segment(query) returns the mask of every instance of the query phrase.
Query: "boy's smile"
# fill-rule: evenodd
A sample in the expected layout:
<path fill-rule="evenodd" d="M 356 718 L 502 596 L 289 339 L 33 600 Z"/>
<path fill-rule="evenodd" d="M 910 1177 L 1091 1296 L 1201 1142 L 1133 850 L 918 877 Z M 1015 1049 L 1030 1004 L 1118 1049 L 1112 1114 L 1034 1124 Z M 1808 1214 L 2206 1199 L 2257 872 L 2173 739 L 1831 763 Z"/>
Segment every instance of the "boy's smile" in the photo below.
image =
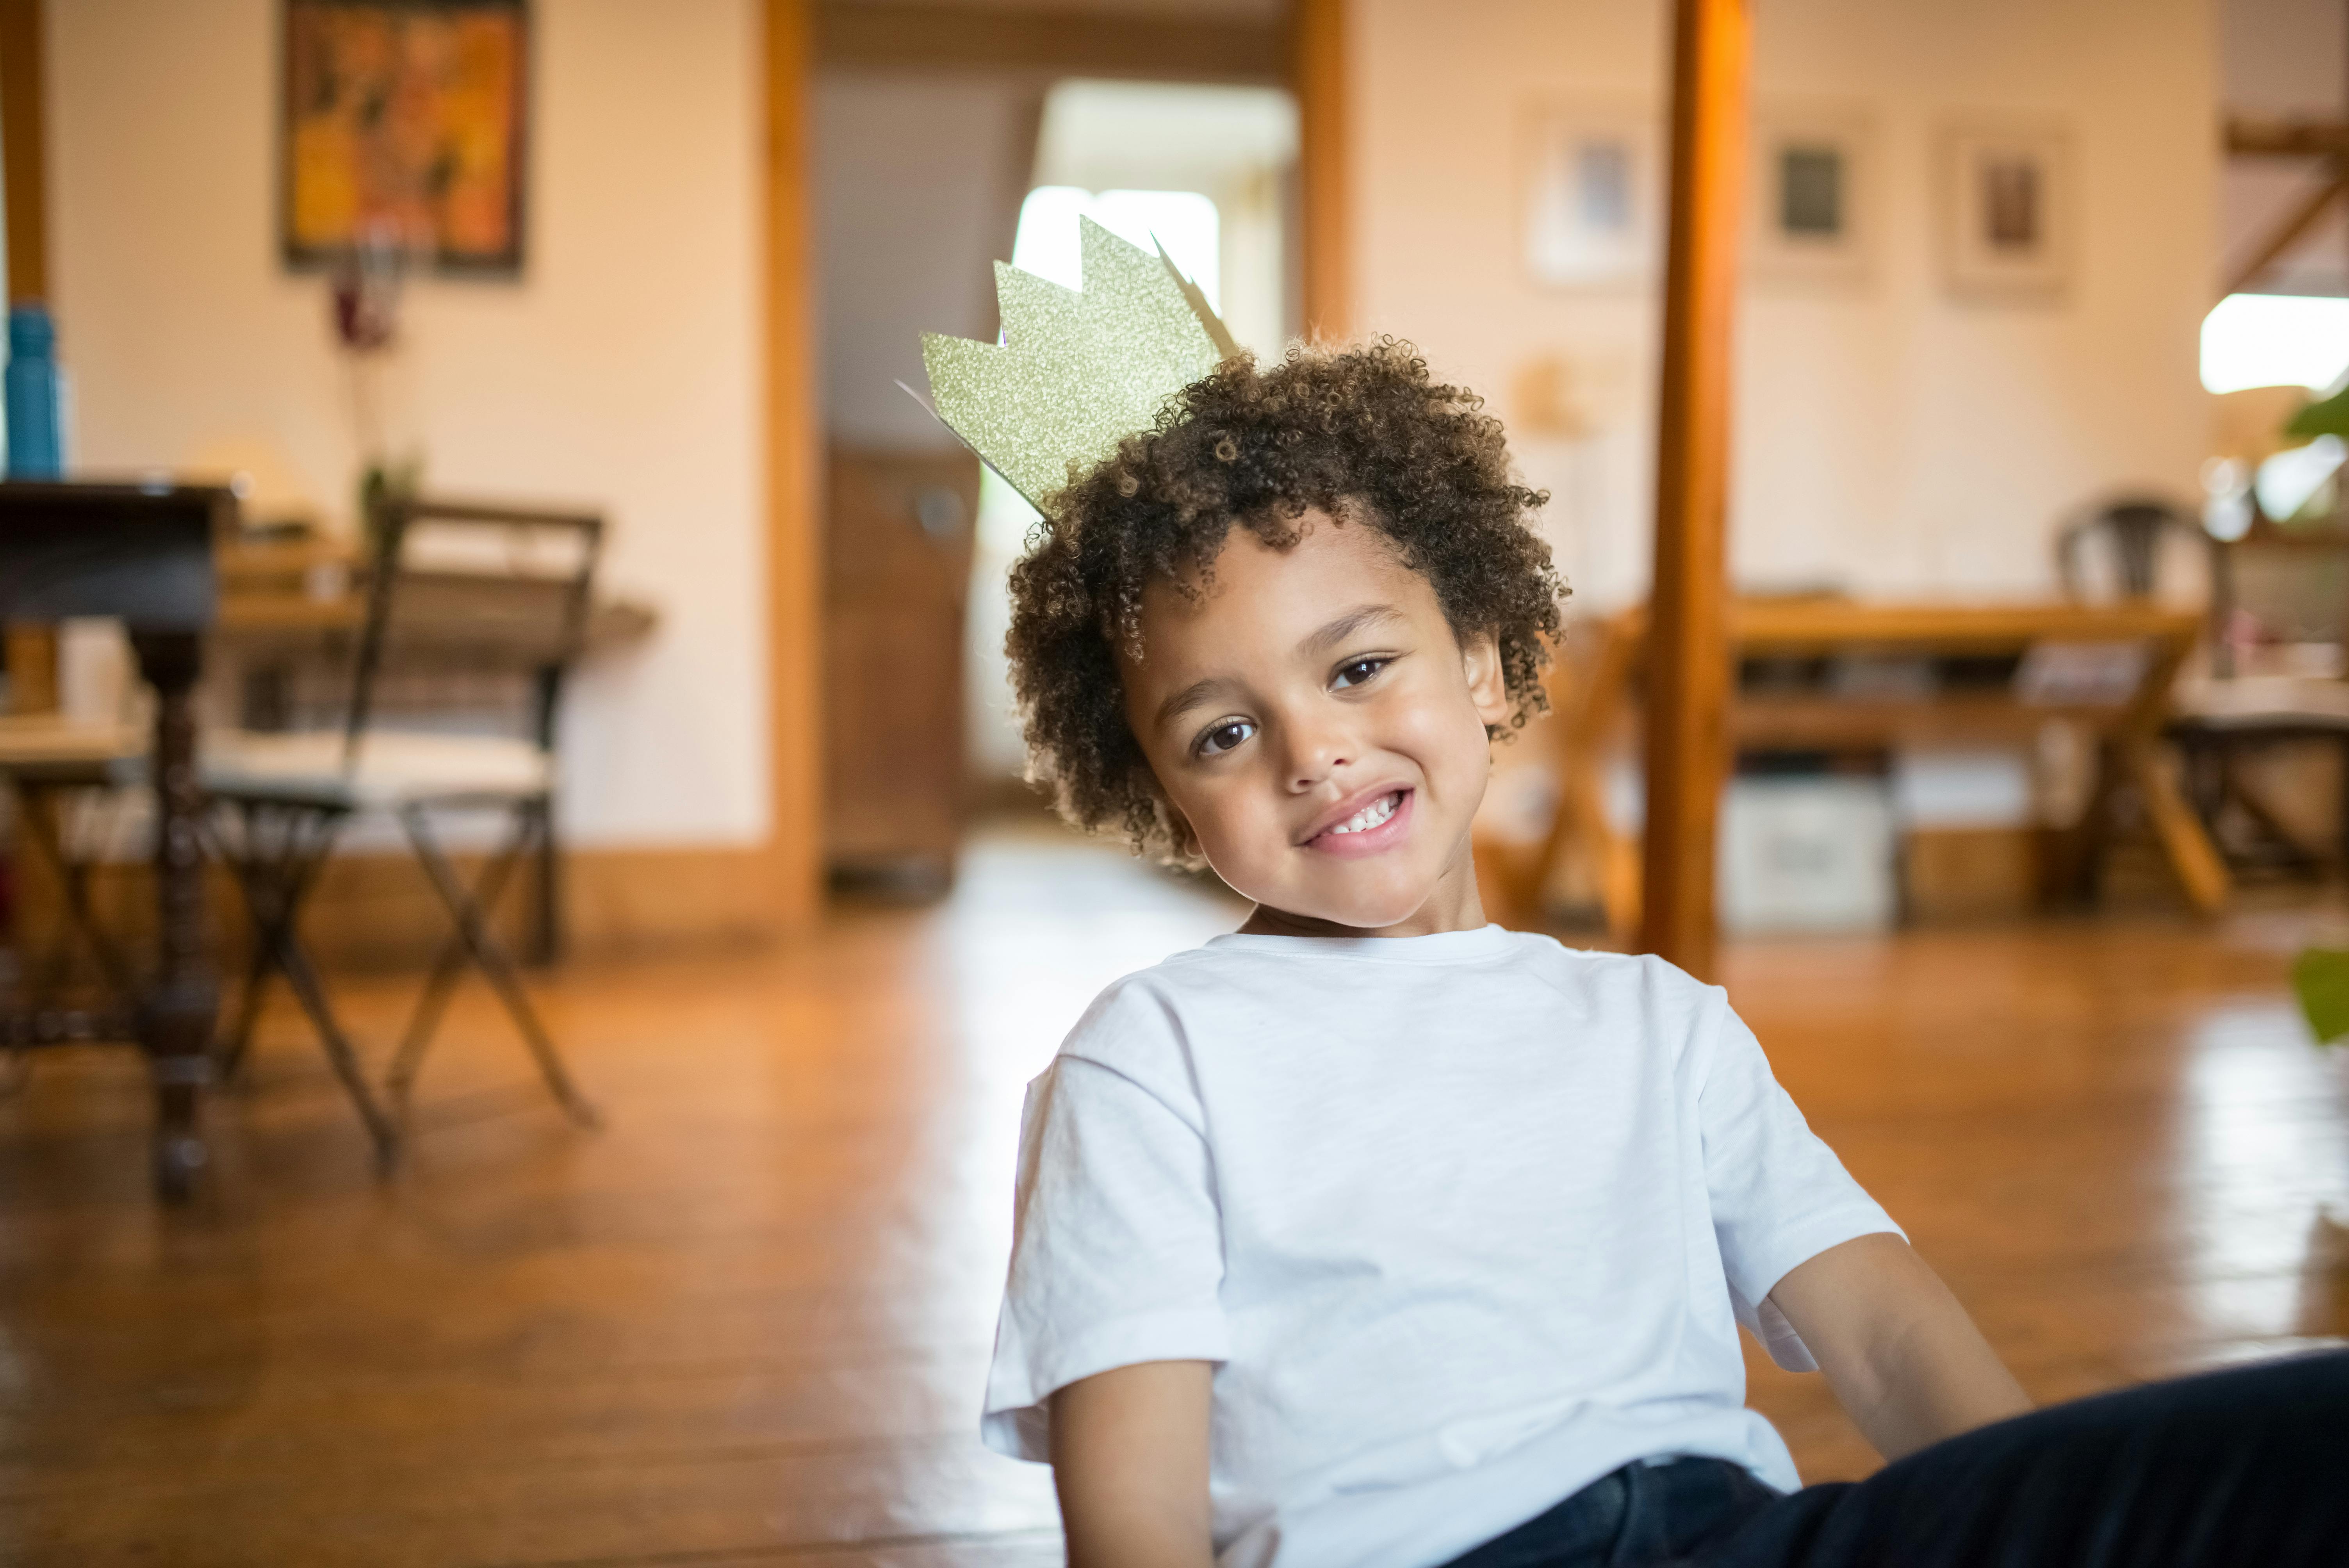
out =
<path fill-rule="evenodd" d="M 1372 525 L 1341 522 L 1316 510 L 1300 520 L 1301 537 L 1287 551 L 1268 547 L 1248 528 L 1232 530 L 1203 595 L 1194 601 L 1170 583 L 1154 583 L 1143 595 L 1143 658 L 1121 657 L 1128 718 L 1161 788 L 1209 862 L 1229 884 L 1261 906 L 1244 930 L 1273 934 L 1413 935 L 1482 925 L 1468 835 L 1490 769 L 1486 725 L 1504 721 L 1509 707 L 1496 646 L 1490 634 L 1456 638 L 1430 584 Z"/>
<path fill-rule="evenodd" d="M 1380 853 L 1399 843 L 1408 831 L 1413 791 L 1406 786 L 1364 792 L 1371 796 L 1367 803 L 1357 805 L 1359 794 L 1324 815 L 1329 825 L 1310 830 L 1304 846 L 1326 853 L 1352 856 Z"/>

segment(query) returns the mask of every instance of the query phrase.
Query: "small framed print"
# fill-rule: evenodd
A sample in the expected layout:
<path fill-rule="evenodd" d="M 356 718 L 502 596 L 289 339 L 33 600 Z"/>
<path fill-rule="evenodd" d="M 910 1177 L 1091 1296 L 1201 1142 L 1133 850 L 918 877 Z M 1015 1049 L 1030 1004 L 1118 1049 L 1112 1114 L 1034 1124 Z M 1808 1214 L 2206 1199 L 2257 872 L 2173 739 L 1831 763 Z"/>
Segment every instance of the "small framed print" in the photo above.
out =
<path fill-rule="evenodd" d="M 1749 268 L 1757 280 L 1844 286 L 1864 283 L 1871 266 L 1877 218 L 1875 150 L 1870 120 L 1857 110 L 1828 107 L 1764 102 L 1754 110 L 1748 203 Z"/>
<path fill-rule="evenodd" d="M 1537 282 L 1559 287 L 1603 287 L 1641 284 L 1660 273 L 1662 180 L 1659 160 L 1660 130 L 1652 109 L 1634 105 L 1577 105 L 1547 107 L 1529 116 L 1523 221 L 1525 265 Z"/>
<path fill-rule="evenodd" d="M 2061 296 L 2071 282 L 2076 204 L 2069 134 L 2059 126 L 1969 124 L 1944 128 L 1940 147 L 1939 201 L 1942 263 L 1947 286 L 1955 295 L 1990 299 L 2044 300 Z"/>

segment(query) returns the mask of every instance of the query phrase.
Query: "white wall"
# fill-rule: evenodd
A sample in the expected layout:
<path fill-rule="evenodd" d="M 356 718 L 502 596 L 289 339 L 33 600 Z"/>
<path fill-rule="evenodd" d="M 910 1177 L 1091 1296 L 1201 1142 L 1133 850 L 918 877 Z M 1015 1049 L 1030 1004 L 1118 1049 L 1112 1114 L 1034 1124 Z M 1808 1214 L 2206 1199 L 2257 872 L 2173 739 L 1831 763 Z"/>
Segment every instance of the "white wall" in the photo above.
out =
<path fill-rule="evenodd" d="M 893 450 L 955 450 L 959 443 L 898 385 L 928 395 L 918 343 L 924 330 L 990 340 L 998 328 L 991 263 L 1008 258 L 1020 199 L 1028 188 L 1040 85 L 1018 73 L 826 70 L 818 75 L 814 113 L 825 416 L 828 437 L 844 444 Z"/>
<path fill-rule="evenodd" d="M 2349 22 L 2336 0 L 2217 0 L 2223 101 L 2230 109 L 2265 116 L 2327 118 L 2339 113 L 2344 100 L 2344 73 L 2349 67 Z"/>
<path fill-rule="evenodd" d="M 536 0 L 525 270 L 520 283 L 420 280 L 408 291 L 390 423 L 427 454 L 429 484 L 450 493 L 592 502 L 610 519 L 607 588 L 657 606 L 662 621 L 649 644 L 590 664 L 574 686 L 564 739 L 566 819 L 576 842 L 748 844 L 768 835 L 761 369 L 758 13 L 750 0 Z M 279 6 L 271 0 L 53 0 L 47 5 L 53 269 L 62 356 L 77 382 L 78 459 L 88 469 L 167 468 L 224 446 L 271 446 L 332 520 L 347 527 L 357 457 L 319 278 L 282 270 L 274 232 Z"/>
<path fill-rule="evenodd" d="M 2205 0 L 1984 0 L 1961 7 L 1850 0 L 1774 0 L 1756 8 L 1755 95 L 1853 106 L 1874 119 L 1884 222 L 1871 281 L 1843 293 L 1750 284 L 1740 316 L 1732 534 L 1735 573 L 1749 583 L 1827 578 L 1874 594 L 2044 592 L 2052 583 L 2050 532 L 2063 512 L 2107 485 L 2150 481 L 2192 493 L 2208 417 L 2197 377 L 2197 330 L 2213 286 L 2214 23 Z M 1519 140 L 1527 114 L 1543 100 L 1646 98 L 1662 115 L 1668 9 L 1650 0 L 1492 0 L 1440 7 L 1412 0 L 1356 0 L 1351 71 L 1360 328 L 1412 338 L 1444 375 L 1483 391 L 1506 419 L 1523 369 L 1547 356 L 1567 359 L 1595 433 L 1574 441 L 1520 434 L 1514 443 L 1529 475 L 1557 491 L 1552 528 L 1585 603 L 1616 603 L 1645 591 L 1657 329 L 1652 286 L 1578 295 L 1537 287 L 1519 265 Z M 1931 237 L 1933 128 L 1953 114 L 2062 118 L 2073 129 L 2083 217 L 2074 284 L 2060 304 L 1996 305 L 1951 299 L 1940 286 Z"/>

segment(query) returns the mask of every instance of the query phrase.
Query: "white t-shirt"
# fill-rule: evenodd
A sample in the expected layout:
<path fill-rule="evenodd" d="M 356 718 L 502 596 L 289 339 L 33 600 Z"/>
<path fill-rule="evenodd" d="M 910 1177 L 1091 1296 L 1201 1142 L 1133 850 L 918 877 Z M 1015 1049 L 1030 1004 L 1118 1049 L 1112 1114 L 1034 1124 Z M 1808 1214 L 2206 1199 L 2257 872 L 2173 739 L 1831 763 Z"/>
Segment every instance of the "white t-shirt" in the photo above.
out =
<path fill-rule="evenodd" d="M 1808 1129 L 1723 995 L 1660 960 L 1572 951 L 1549 939 L 1493 927 L 1414 938 L 1344 940 L 1226 935 L 1116 983 L 1095 1002 L 1028 1092 L 1017 1191 L 1017 1233 L 982 1423 L 989 1445 L 1023 1459 L 1048 1458 L 1048 1396 L 1074 1380 L 1123 1365 L 1179 1358 L 1215 1361 L 1210 1459 L 1215 1542 L 1222 1568 L 1428 1568 L 1515 1526 L 1627 1461 L 1671 1455 L 1719 1456 L 1787 1491 L 1799 1484 L 1787 1449 L 1764 1418 L 1746 1408 L 1737 1324 L 1760 1333 L 1781 1365 L 1810 1370 L 1808 1353 L 1764 1296 L 1789 1270 L 1833 1244 L 1896 1228 Z"/>

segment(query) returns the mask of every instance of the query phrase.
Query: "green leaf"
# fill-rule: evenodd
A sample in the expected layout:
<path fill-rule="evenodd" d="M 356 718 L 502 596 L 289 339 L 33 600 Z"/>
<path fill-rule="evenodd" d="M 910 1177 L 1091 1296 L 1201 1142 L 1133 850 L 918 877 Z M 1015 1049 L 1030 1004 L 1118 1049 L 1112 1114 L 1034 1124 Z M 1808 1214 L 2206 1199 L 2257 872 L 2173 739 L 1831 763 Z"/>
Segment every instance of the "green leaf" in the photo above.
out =
<path fill-rule="evenodd" d="M 2302 1008 L 2318 1041 L 2327 1044 L 2349 1033 L 2349 952 L 2311 948 L 2300 954 L 2292 968 L 2292 982 Z"/>
<path fill-rule="evenodd" d="M 2349 387 L 2344 392 L 2302 407 L 2285 425 L 2282 433 L 2285 437 L 2308 438 L 2324 435 L 2349 435 Z"/>

